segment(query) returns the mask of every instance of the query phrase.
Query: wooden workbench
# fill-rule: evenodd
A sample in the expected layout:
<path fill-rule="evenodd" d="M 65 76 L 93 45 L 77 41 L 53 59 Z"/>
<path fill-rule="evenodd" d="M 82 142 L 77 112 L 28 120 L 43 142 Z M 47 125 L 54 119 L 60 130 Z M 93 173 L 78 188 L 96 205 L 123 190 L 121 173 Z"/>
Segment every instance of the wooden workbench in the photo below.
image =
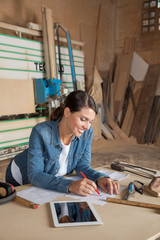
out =
<path fill-rule="evenodd" d="M 97 226 L 65 227 L 67 228 L 55 228 L 53 224 L 49 203 L 39 206 L 39 208 L 34 210 L 17 202 L 13 201 L 0 206 L 0 240 L 26 240 L 30 239 L 35 240 L 62 240 L 66 239 L 73 240 L 73 239 L 80 240 L 88 239 L 97 240 L 145 240 L 149 239 L 160 232 L 160 210 L 151 209 L 131 206 L 123 205 L 112 203 L 107 203 L 103 206 L 94 205 L 97 212 L 103 221 L 103 225 Z M 160 198 L 153 197 L 144 192 L 143 196 L 137 193 L 129 200 L 159 204 L 160 204 Z M 150 180 L 133 175 L 131 175 L 119 183 L 123 186 L 128 186 L 129 181 L 139 180 L 147 184 L 151 181 Z M 28 187 L 27 185 L 17 188 L 17 191 Z M 69 198 L 63 197 L 55 200 L 69 200 Z M 121 198 L 123 193 L 119 196 L 116 198 Z M 158 238 L 152 238 L 153 240 Z"/>

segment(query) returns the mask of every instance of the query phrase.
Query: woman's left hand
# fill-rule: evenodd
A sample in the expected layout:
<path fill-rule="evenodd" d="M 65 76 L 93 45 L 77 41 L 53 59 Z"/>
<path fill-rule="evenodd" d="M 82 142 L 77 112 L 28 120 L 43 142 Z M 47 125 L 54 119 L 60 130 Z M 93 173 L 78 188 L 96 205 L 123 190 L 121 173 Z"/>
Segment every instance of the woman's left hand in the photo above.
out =
<path fill-rule="evenodd" d="M 104 192 L 108 193 L 112 195 L 113 193 L 117 195 L 119 194 L 119 184 L 118 182 L 113 180 L 113 179 L 105 177 L 101 177 L 103 178 L 99 178 L 97 181 L 97 185 L 103 189 L 104 191 Z"/>

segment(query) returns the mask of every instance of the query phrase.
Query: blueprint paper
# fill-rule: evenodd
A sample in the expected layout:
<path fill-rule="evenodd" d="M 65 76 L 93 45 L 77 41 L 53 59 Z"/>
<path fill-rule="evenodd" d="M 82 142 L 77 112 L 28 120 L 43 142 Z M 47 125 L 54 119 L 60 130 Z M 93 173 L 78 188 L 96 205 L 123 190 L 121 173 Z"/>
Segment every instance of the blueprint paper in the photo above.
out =
<path fill-rule="evenodd" d="M 27 200 L 36 204 L 43 204 L 51 201 L 56 198 L 60 196 L 63 196 L 64 194 L 65 193 L 61 193 L 54 191 L 45 189 L 37 187 L 31 187 L 31 188 L 17 192 L 17 194 L 18 196 Z"/>
<path fill-rule="evenodd" d="M 65 196 L 76 199 L 87 201 L 87 200 L 95 204 L 100 205 L 104 205 L 106 202 L 106 198 L 109 197 L 116 197 L 116 195 L 112 195 L 104 193 L 99 187 L 98 189 L 101 194 L 101 196 L 96 193 L 98 192 L 95 192 L 91 195 L 88 197 L 81 196 L 71 193 L 67 194 L 61 193 L 54 191 L 46 189 L 33 186 L 33 187 L 17 192 L 17 194 L 18 196 L 36 204 L 43 204 L 51 201 L 58 197 L 62 196 L 66 195 Z M 98 171 L 100 172 L 107 175 L 113 179 L 116 180 L 120 181 L 121 180 L 128 176 L 128 174 L 123 174 L 111 171 L 102 170 Z M 70 177 L 66 177 L 66 179 L 69 179 L 75 181 L 82 179 L 78 176 L 68 176 Z M 121 186 L 120 191 L 120 192 L 123 190 Z"/>
<path fill-rule="evenodd" d="M 96 191 L 92 194 L 87 197 L 86 196 L 82 196 L 72 193 L 67 194 L 64 196 L 71 198 L 85 201 L 89 201 L 93 203 L 94 204 L 103 206 L 103 205 L 107 203 L 106 200 L 108 197 L 111 198 L 115 198 L 116 196 L 115 194 L 111 195 L 103 192 L 99 187 L 98 190 L 99 191 L 101 195 L 98 195 Z M 120 181 L 128 176 L 128 174 L 123 174 L 111 171 L 102 170 L 98 171 L 100 172 L 107 175 L 114 180 Z M 66 178 L 75 181 L 80 180 L 81 178 L 77 176 L 75 177 L 68 177 Z M 123 191 L 125 187 L 120 187 L 119 193 Z"/>

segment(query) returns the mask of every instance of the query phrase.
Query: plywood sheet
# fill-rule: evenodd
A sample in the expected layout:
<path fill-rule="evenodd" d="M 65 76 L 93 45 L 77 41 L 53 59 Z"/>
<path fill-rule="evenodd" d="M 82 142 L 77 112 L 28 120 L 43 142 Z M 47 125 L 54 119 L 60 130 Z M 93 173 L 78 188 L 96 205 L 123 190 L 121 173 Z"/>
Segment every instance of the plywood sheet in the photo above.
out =
<path fill-rule="evenodd" d="M 115 73 L 113 86 L 114 102 L 114 114 L 117 118 L 120 112 L 121 112 L 124 100 L 124 98 L 127 86 L 128 86 L 129 76 L 131 68 L 132 58 L 132 54 L 124 54 L 126 55 L 121 54 L 118 56 L 116 69 Z"/>
<path fill-rule="evenodd" d="M 33 81 L 31 80 L 25 81 L 27 80 L 14 80 L 10 79 L 8 80 L 4 79 L 0 79 L 0 105 L 0 114 L 1 116 L 6 115 L 20 114 L 29 113 L 34 113 L 35 111 L 34 91 L 33 90 Z"/>
<path fill-rule="evenodd" d="M 138 100 L 139 102 L 140 95 L 143 88 L 143 82 L 135 82 L 135 85 L 133 91 L 133 99 L 131 99 L 130 97 L 129 102 L 125 116 L 123 122 L 121 129 L 128 135 L 126 136 L 129 136 L 135 114 L 136 109 L 133 109 L 136 107 L 137 109 Z"/>
<path fill-rule="evenodd" d="M 121 71 L 119 75 L 119 80 L 117 84 L 117 88 L 115 93 L 114 104 L 114 110 L 115 116 L 119 116 L 118 115 L 121 110 L 123 105 L 124 99 L 125 94 L 128 83 L 129 77 L 129 72 L 123 71 Z"/>
<path fill-rule="evenodd" d="M 160 64 L 155 64 L 157 65 L 151 65 L 149 68 L 145 79 L 143 91 L 142 91 L 138 105 L 138 106 L 135 117 L 134 118 L 131 131 L 131 136 L 133 136 L 137 139 L 138 143 L 144 143 L 144 137 L 148 122 L 149 117 L 151 112 L 153 102 L 156 90 L 156 88 L 160 73 Z"/>

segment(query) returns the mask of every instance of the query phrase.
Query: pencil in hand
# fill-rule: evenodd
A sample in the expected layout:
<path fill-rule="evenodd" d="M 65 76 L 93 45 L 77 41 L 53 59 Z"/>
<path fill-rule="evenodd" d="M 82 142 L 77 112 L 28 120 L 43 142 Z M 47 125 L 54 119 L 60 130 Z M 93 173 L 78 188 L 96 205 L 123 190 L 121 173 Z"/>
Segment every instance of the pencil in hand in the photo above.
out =
<path fill-rule="evenodd" d="M 82 173 L 84 172 L 80 172 L 83 177 L 87 179 L 87 177 Z M 95 191 L 100 195 L 101 195 L 99 191 L 96 189 Z"/>

